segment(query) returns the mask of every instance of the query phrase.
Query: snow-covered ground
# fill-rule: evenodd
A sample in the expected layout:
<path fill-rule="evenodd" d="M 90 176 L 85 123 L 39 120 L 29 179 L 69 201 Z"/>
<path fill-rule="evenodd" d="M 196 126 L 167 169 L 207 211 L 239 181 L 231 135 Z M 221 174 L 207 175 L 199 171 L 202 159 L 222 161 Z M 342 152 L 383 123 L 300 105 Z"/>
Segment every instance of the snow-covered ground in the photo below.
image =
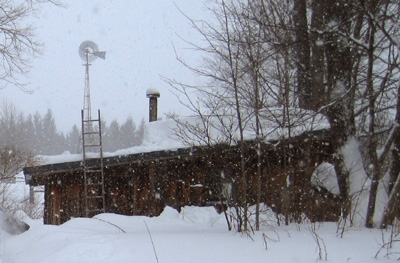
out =
<path fill-rule="evenodd" d="M 40 221 L 26 220 L 32 227 L 26 232 L 16 236 L 0 233 L 0 263 L 37 262 L 45 263 L 66 262 L 119 262 L 152 262 L 169 263 L 240 262 L 262 262 L 307 263 L 321 261 L 336 263 L 398 262 L 399 254 L 392 254 L 387 258 L 387 250 L 382 250 L 377 259 L 374 258 L 383 243 L 382 234 L 387 241 L 390 232 L 363 228 L 347 229 L 341 238 L 337 233 L 337 224 L 333 223 L 278 226 L 272 223 L 263 225 L 262 229 L 254 234 L 246 235 L 227 230 L 224 216 L 217 213 L 213 207 L 202 208 L 186 207 L 179 213 L 168 206 L 159 217 L 125 216 L 110 214 L 101 214 L 92 219 L 84 218 L 75 218 L 60 226 L 44 225 Z M 400 253 L 399 243 L 390 252 Z"/>

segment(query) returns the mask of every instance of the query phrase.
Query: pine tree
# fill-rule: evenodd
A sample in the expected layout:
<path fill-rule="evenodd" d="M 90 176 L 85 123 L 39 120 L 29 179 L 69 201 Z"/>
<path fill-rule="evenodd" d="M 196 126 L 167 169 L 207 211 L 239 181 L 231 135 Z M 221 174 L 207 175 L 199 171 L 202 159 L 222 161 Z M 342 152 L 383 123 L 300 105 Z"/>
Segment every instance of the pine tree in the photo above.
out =
<path fill-rule="evenodd" d="M 134 122 L 132 117 L 128 117 L 128 118 L 122 126 L 121 124 L 120 131 L 120 135 L 121 143 L 120 147 L 123 148 L 128 148 L 137 145 L 136 143 L 135 145 L 136 130 L 136 126 Z"/>
<path fill-rule="evenodd" d="M 66 150 L 73 154 L 76 153 L 80 153 L 81 144 L 80 140 L 81 136 L 81 133 L 77 126 L 78 125 L 74 125 L 71 130 L 67 135 L 67 145 Z"/>

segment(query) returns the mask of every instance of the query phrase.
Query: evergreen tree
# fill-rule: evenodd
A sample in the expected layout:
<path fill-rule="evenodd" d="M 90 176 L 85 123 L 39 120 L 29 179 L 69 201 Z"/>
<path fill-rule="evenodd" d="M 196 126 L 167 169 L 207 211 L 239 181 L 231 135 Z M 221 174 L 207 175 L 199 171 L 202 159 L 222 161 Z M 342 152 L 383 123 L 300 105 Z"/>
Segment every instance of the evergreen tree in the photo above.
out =
<path fill-rule="evenodd" d="M 132 117 L 128 117 L 128 118 L 124 124 L 120 127 L 120 138 L 121 142 L 120 147 L 123 148 L 128 148 L 137 145 L 135 141 L 136 133 L 136 126 L 134 122 Z"/>
<path fill-rule="evenodd" d="M 41 136 L 40 136 L 42 140 L 41 143 L 41 148 L 43 153 L 52 155 L 59 154 L 61 153 L 63 149 L 60 149 L 60 145 L 62 148 L 62 142 L 60 142 L 56 127 L 54 118 L 51 110 L 47 110 L 47 112 L 43 119 L 41 121 L 41 125 L 42 131 Z"/>
<path fill-rule="evenodd" d="M 33 117 L 30 113 L 24 120 L 21 124 L 20 130 L 23 135 L 23 138 L 21 142 L 21 147 L 24 147 L 31 152 L 35 152 L 34 151 L 37 147 L 37 140 L 35 134 L 35 129 L 33 121 Z"/>
<path fill-rule="evenodd" d="M 112 152 L 121 149 L 121 140 L 120 127 L 119 123 L 115 120 L 113 120 L 108 128 L 107 126 L 104 133 L 103 142 L 104 150 Z"/>
<path fill-rule="evenodd" d="M 73 154 L 76 153 L 80 153 L 81 144 L 80 140 L 81 136 L 81 132 L 78 128 L 77 125 L 74 125 L 71 130 L 67 135 L 67 145 L 66 150 Z"/>
<path fill-rule="evenodd" d="M 33 138 L 35 141 L 34 146 L 35 144 L 35 148 L 32 150 L 37 154 L 44 154 L 42 150 L 42 145 L 44 142 L 43 136 L 42 117 L 39 112 L 36 112 L 33 117 L 33 128 L 34 134 Z"/>
<path fill-rule="evenodd" d="M 144 135 L 144 127 L 145 123 L 144 119 L 142 119 L 140 124 L 135 134 L 135 138 L 134 142 L 135 142 L 134 146 L 141 145 L 143 141 Z"/>

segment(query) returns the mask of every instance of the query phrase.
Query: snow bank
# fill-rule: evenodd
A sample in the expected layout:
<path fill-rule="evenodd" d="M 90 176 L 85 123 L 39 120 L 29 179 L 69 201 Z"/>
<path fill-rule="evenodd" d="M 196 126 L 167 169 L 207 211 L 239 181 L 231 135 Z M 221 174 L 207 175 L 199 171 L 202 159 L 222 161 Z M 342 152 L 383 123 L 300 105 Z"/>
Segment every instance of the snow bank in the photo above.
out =
<path fill-rule="evenodd" d="M 352 199 L 352 212 L 353 220 L 354 224 L 363 225 L 365 224 L 369 196 L 370 180 L 364 170 L 362 158 L 361 153 L 359 148 L 359 144 L 356 138 L 350 138 L 346 144 L 342 147 L 341 151 L 346 169 L 348 170 L 350 176 L 349 179 L 349 184 L 350 186 L 349 193 Z"/>
<path fill-rule="evenodd" d="M 338 195 L 340 194 L 339 186 L 338 185 L 337 176 L 333 165 L 329 163 L 325 162 L 323 162 L 316 168 L 312 175 L 311 180 L 312 185 L 316 186 L 317 187 L 323 187 L 333 194 Z"/>
<path fill-rule="evenodd" d="M 184 207 L 180 213 L 169 207 L 158 217 L 126 216 L 111 214 L 102 214 L 92 218 L 75 218 L 60 226 L 44 225 L 36 225 L 26 232 L 17 236 L 1 236 L 0 263 L 28 263 L 32 262 L 51 263 L 80 263 L 87 262 L 106 263 L 142 262 L 140 263 L 156 262 L 155 253 L 160 263 L 202 263 L 206 262 L 235 263 L 250 262 L 255 263 L 274 262 L 297 263 L 306 263 L 319 261 L 319 249 L 312 232 L 316 233 L 320 239 L 322 257 L 327 252 L 328 261 L 333 263 L 350 262 L 355 263 L 376 262 L 395 263 L 397 256 L 386 258 L 384 253 L 373 259 L 379 249 L 382 238 L 387 239 L 391 233 L 361 228 L 347 230 L 343 238 L 337 236 L 337 225 L 333 223 L 280 226 L 262 225 L 261 230 L 249 236 L 227 231 L 223 215 L 218 214 L 213 208 Z M 395 244 L 393 251 L 399 251 L 399 244 Z"/>
<path fill-rule="evenodd" d="M 15 235 L 20 234 L 26 231 L 30 228 L 30 226 L 24 222 L 20 220 L 15 218 L 9 214 L 0 207 L 0 229 L 5 232 L 9 234 Z"/>

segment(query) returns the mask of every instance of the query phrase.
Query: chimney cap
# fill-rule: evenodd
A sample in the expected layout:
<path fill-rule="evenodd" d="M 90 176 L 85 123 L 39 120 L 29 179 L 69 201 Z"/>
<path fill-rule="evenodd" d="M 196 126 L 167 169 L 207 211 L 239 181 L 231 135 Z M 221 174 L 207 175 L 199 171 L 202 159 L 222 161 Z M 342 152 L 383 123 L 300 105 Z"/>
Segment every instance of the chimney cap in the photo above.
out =
<path fill-rule="evenodd" d="M 157 89 L 153 88 L 148 88 L 146 91 L 146 97 L 149 98 L 156 97 L 156 98 L 160 97 L 160 93 Z"/>

